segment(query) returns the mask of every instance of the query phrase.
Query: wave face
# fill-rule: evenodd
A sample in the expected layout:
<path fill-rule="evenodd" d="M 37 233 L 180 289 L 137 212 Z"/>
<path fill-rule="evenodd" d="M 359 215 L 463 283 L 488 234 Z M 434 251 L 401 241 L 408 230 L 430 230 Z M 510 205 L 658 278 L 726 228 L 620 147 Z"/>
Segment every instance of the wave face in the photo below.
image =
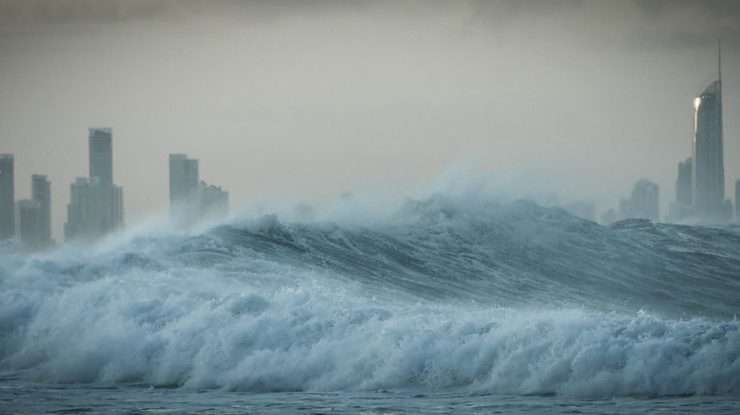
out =
<path fill-rule="evenodd" d="M 142 235 L 97 249 L 68 246 L 40 256 L 0 255 L 0 368 L 6 375 L 41 382 L 126 383 L 252 391 L 326 391 L 404 388 L 457 389 L 467 393 L 544 394 L 593 397 L 740 393 L 740 325 L 734 317 L 740 309 L 740 233 L 739 229 L 678 226 L 631 219 L 606 228 L 574 217 L 559 209 L 543 208 L 529 202 L 467 204 L 441 197 L 408 203 L 391 218 L 368 225 L 286 223 L 273 216 L 214 228 L 200 235 Z"/>

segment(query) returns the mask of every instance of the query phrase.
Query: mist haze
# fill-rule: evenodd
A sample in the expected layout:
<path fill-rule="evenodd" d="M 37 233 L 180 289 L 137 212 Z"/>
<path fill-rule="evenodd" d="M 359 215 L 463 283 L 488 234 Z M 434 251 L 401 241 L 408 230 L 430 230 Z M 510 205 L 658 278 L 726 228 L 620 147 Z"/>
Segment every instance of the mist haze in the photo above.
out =
<path fill-rule="evenodd" d="M 0 408 L 11 413 L 491 413 L 740 413 L 740 208 L 735 185 L 740 176 L 740 1 L 570 1 L 566 0 L 454 1 L 0 0 Z M 718 76 L 718 40 L 722 42 L 722 77 Z"/>
<path fill-rule="evenodd" d="M 200 160 L 201 177 L 229 190 L 234 208 L 278 201 L 322 203 L 348 191 L 405 194 L 459 166 L 510 184 L 508 191 L 537 199 L 555 195 L 561 200 L 595 200 L 598 213 L 617 204 L 641 177 L 659 183 L 663 215 L 673 197 L 677 163 L 690 155 L 694 95 L 717 73 L 716 41 L 723 40 L 726 193 L 731 198 L 740 171 L 737 116 L 740 105 L 740 4 L 732 1 L 644 1 L 598 2 L 567 1 L 353 2 L 119 1 L 0 1 L 0 151 L 15 154 L 16 197 L 29 197 L 31 173 L 47 174 L 52 182 L 54 235 L 60 241 L 73 178 L 87 175 L 87 127 L 113 128 L 114 180 L 124 188 L 127 225 L 168 207 L 167 154 L 185 153 Z"/>

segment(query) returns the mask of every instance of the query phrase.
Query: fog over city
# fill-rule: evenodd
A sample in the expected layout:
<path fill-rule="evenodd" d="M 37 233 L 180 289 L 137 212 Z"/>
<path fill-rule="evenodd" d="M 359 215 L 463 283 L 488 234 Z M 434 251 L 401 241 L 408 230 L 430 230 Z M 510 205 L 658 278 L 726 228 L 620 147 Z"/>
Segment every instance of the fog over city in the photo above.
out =
<path fill-rule="evenodd" d="M 717 76 L 717 39 L 722 39 L 726 197 L 734 197 L 734 182 L 740 178 L 740 6 L 738 1 L 372 1 L 277 1 L 273 2 L 195 1 L 0 0 L 0 153 L 14 153 L 16 199 L 29 198 L 31 173 L 47 174 L 52 183 L 52 221 L 55 238 L 61 242 L 70 182 L 88 173 L 88 127 L 112 127 L 114 181 L 124 188 L 126 221 L 129 225 L 166 210 L 168 203 L 168 153 L 185 153 L 200 160 L 200 175 L 230 191 L 232 211 L 272 203 L 328 203 L 346 192 L 404 195 L 452 174 L 481 175 L 500 185 L 510 196 L 596 201 L 598 213 L 616 206 L 638 179 L 647 178 L 659 184 L 662 215 L 675 196 L 676 164 L 690 156 L 695 96 Z"/>
<path fill-rule="evenodd" d="M 0 412 L 17 413 L 492 413 L 699 413 L 740 414 L 740 59 L 740 0 L 254 0 L 0 0 Z"/>

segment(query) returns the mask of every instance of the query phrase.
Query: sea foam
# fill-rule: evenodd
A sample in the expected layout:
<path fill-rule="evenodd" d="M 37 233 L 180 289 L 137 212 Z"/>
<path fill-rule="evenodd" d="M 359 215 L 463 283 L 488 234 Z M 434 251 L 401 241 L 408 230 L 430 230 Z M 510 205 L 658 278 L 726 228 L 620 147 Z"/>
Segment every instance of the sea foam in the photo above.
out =
<path fill-rule="evenodd" d="M 734 260 L 722 250 L 736 237 L 723 231 L 624 224 L 611 229 L 578 220 L 558 211 L 528 205 L 499 207 L 499 213 L 463 212 L 426 205 L 416 207 L 399 222 L 373 229 L 282 223 L 276 217 L 218 228 L 201 235 L 145 235 L 101 251 L 70 246 L 39 256 L 2 255 L 0 268 L 0 369 L 39 382 L 136 383 L 194 389 L 215 388 L 245 391 L 326 391 L 400 388 L 457 389 L 473 394 L 551 394 L 586 397 L 740 393 L 740 323 L 724 315 L 734 307 L 733 302 L 714 315 L 715 304 L 692 306 L 688 288 L 678 288 L 680 296 L 662 293 L 672 275 L 650 274 L 649 256 L 662 251 L 660 244 L 679 232 L 684 236 L 669 241 L 689 252 L 709 248 L 730 267 Z M 572 251 L 596 242 L 607 252 L 598 262 L 613 255 L 623 268 L 610 263 L 584 274 L 564 275 L 562 258 L 543 258 L 541 264 L 526 263 L 539 255 L 574 256 Z M 738 294 L 736 280 L 724 279 L 723 263 L 707 261 L 705 266 L 691 265 L 696 284 L 708 287 L 695 301 Z M 653 290 L 641 298 L 613 278 L 640 274 Z M 642 298 L 661 298 L 667 306 L 641 311 Z M 538 238 L 524 238 L 535 227 L 541 227 Z M 658 241 L 652 251 L 642 251 L 651 238 Z M 553 264 L 550 270 L 534 273 L 543 264 Z M 706 232 L 715 239 L 702 240 Z"/>

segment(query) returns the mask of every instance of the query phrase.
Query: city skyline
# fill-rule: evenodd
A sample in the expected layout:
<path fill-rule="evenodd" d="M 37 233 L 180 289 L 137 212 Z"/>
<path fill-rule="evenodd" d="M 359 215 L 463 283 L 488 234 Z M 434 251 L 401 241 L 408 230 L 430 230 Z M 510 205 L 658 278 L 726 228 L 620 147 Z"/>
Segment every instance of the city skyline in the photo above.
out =
<path fill-rule="evenodd" d="M 695 111 L 692 138 L 692 156 L 678 164 L 678 175 L 676 181 L 676 196 L 670 207 L 668 219 L 681 222 L 687 221 L 728 222 L 733 219 L 733 203 L 731 198 L 725 198 L 726 179 L 725 174 L 723 120 L 722 56 L 721 42 L 718 42 L 717 59 L 717 79 L 712 81 L 694 100 Z"/>
<path fill-rule="evenodd" d="M 118 2 L 67 9 L 65 15 L 42 0 L 36 9 L 13 3 L 19 13 L 3 15 L 0 36 L 2 59 L 0 130 L 4 152 L 15 154 L 16 200 L 31 197 L 23 178 L 35 173 L 47 174 L 54 183 L 54 236 L 60 240 L 68 195 L 64 186 L 87 174 L 86 143 L 79 132 L 96 125 L 112 127 L 118 137 L 113 172 L 119 185 L 132 191 L 124 200 L 128 224 L 167 210 L 167 155 L 172 152 L 193 154 L 201 161 L 202 175 L 230 190 L 231 205 L 242 207 L 269 201 L 323 204 L 345 192 L 407 194 L 428 185 L 458 163 L 474 166 L 470 169 L 512 184 L 503 190 L 543 197 L 556 192 L 562 201 L 592 199 L 600 211 L 618 205 L 639 178 L 649 178 L 660 186 L 662 217 L 673 199 L 677 162 L 690 155 L 694 98 L 716 70 L 716 39 L 724 39 L 724 107 L 740 109 L 740 69 L 737 2 L 678 2 L 672 7 L 628 1 L 612 4 L 478 2 L 458 2 L 451 6 L 382 2 L 347 5 L 321 1 L 321 14 L 307 7 L 226 3 L 197 11 L 186 3 L 163 2 L 155 11 L 140 9 L 135 3 Z M 729 112 L 725 121 L 726 196 L 740 173 L 740 128 Z"/>
<path fill-rule="evenodd" d="M 670 222 L 692 220 L 720 223 L 740 220 L 734 212 L 740 210 L 740 179 L 735 181 L 734 207 L 731 199 L 724 199 L 724 170 L 722 121 L 723 117 L 721 77 L 721 48 L 718 77 L 694 99 L 695 111 L 692 156 L 678 164 L 678 174 L 675 187 L 675 197 L 665 218 L 661 217 L 659 185 L 647 179 L 640 179 L 635 183 L 630 198 L 620 200 L 618 212 L 611 208 L 602 211 L 598 220 L 594 202 L 574 201 L 561 206 L 575 215 L 607 225 L 620 219 L 637 218 Z M 124 227 L 123 190 L 113 182 L 113 150 L 112 129 L 108 127 L 88 129 L 88 155 L 89 177 L 79 177 L 71 184 L 64 241 L 92 241 Z M 0 153 L 0 172 L 4 173 L 0 185 L 0 198 L 4 206 L 10 200 L 13 210 L 2 212 L 2 223 L 12 221 L 15 233 L 24 249 L 42 249 L 52 245 L 50 220 L 51 216 L 51 187 L 46 175 L 33 174 L 31 178 L 32 199 L 14 200 L 14 155 Z M 170 218 L 175 223 L 190 226 L 205 218 L 224 219 L 228 213 L 228 194 L 221 187 L 210 185 L 199 178 L 199 160 L 189 158 L 187 154 L 169 153 L 169 200 Z M 695 159 L 705 166 L 697 170 Z M 6 229 L 2 239 L 10 238 Z"/>
<path fill-rule="evenodd" d="M 108 127 L 88 128 L 88 154 L 89 176 L 76 178 L 69 186 L 69 201 L 66 206 L 67 219 L 64 225 L 64 242 L 95 242 L 108 235 L 124 229 L 125 223 L 123 189 L 113 181 L 113 130 Z M 31 199 L 16 200 L 14 194 L 14 158 L 12 154 L 0 154 L 0 232 L 0 241 L 15 239 L 22 251 L 30 252 L 43 250 L 55 246 L 51 230 L 51 184 L 46 175 L 36 174 L 31 175 Z M 221 221 L 228 217 L 229 195 L 222 187 L 210 184 L 199 178 L 198 159 L 191 159 L 185 154 L 169 154 L 169 197 L 170 219 L 175 226 L 189 228 L 204 221 Z"/>
<path fill-rule="evenodd" d="M 655 221 L 677 222 L 694 221 L 714 223 L 738 222 L 740 178 L 735 183 L 734 205 L 731 197 L 725 200 L 725 183 L 723 123 L 721 44 L 718 48 L 717 79 L 712 81 L 694 100 L 694 126 L 692 136 L 692 156 L 678 163 L 678 173 L 675 185 L 675 196 L 665 217 L 661 215 L 659 185 L 645 178 L 640 179 L 635 183 L 629 198 L 620 200 L 618 210 L 608 208 L 597 214 L 594 202 L 575 200 L 561 206 L 576 216 L 606 224 L 628 218 L 643 218 Z M 124 226 L 123 191 L 113 180 L 113 150 L 112 129 L 108 127 L 88 128 L 88 152 L 89 178 L 79 177 L 71 184 L 64 240 L 95 240 Z M 199 177 L 199 159 L 190 159 L 187 154 L 169 153 L 169 201 L 170 219 L 188 227 L 206 217 L 222 219 L 228 214 L 228 194 L 221 187 L 209 185 Z M 37 249 L 52 245 L 50 224 L 51 210 L 51 195 L 50 184 L 45 175 L 32 174 L 32 199 L 14 200 L 14 155 L 2 154 L 0 160 L 0 171 L 4 173 L 0 185 L 0 198 L 3 205 L 13 204 L 12 211 L 2 211 L 1 224 L 13 223 L 13 232 L 19 238 L 22 247 Z M 3 239 L 9 238 L 6 228 Z"/>
<path fill-rule="evenodd" d="M 635 183 L 630 198 L 620 200 L 618 211 L 608 207 L 597 215 L 594 202 L 576 200 L 563 204 L 564 208 L 577 216 L 605 224 L 628 218 L 643 218 L 655 221 L 682 222 L 687 220 L 714 223 L 737 221 L 740 179 L 735 182 L 734 206 L 731 198 L 725 199 L 725 183 L 723 123 L 721 44 L 718 48 L 717 79 L 711 82 L 694 100 L 694 126 L 692 136 L 692 156 L 678 164 L 678 174 L 675 186 L 675 196 L 664 219 L 661 215 L 659 185 L 643 177 Z M 113 182 L 113 135 L 111 127 L 88 128 L 88 155 L 89 177 L 78 177 L 71 185 L 64 232 L 64 241 L 93 241 L 124 226 L 123 190 Z M 11 234 L 17 236 L 23 249 L 37 249 L 51 246 L 51 190 L 46 175 L 32 174 L 31 199 L 14 200 L 14 154 L 2 154 L 0 160 L 0 172 L 4 173 L 0 185 L 0 202 L 5 206 L 9 200 L 13 207 L 11 211 L 3 210 L 0 220 L 4 240 Z M 207 217 L 222 219 L 228 214 L 228 194 L 221 187 L 209 185 L 199 177 L 199 159 L 190 159 L 187 154 L 169 153 L 169 201 L 170 217 L 173 222 L 189 226 Z M 13 226 L 12 232 L 5 229 L 10 222 Z"/>

